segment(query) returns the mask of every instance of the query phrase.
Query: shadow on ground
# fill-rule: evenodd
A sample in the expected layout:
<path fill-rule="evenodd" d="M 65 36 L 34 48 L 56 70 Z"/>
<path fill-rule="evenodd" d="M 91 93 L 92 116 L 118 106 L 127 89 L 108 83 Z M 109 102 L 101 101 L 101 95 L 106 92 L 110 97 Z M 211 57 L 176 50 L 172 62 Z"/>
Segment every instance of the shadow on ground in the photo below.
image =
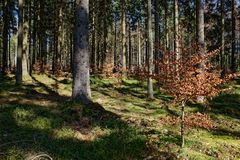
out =
<path fill-rule="evenodd" d="M 66 101 L 68 97 L 63 97 L 53 91 L 42 83 L 34 79 L 35 83 L 30 85 L 14 86 L 13 78 L 5 77 L 0 84 L 0 159 L 25 159 L 32 156 L 43 153 L 47 154 L 55 159 L 64 159 L 68 160 L 73 159 L 88 159 L 90 160 L 97 159 L 101 160 L 106 159 L 142 159 L 146 154 L 147 148 L 146 144 L 147 138 L 136 128 L 131 127 L 120 119 L 120 117 L 111 112 L 107 111 L 100 105 L 96 103 L 91 103 L 87 106 L 85 106 L 78 104 L 77 105 Z M 58 104 L 54 106 L 42 106 L 42 101 L 47 101 Z M 36 87 L 41 87 L 47 94 L 40 93 L 35 90 Z M 81 105 L 84 108 L 80 116 L 77 108 L 81 108 Z M 89 133 L 93 133 L 96 137 L 87 136 Z M 85 122 L 81 119 L 84 118 Z M 35 103 L 30 102 L 35 101 Z"/>

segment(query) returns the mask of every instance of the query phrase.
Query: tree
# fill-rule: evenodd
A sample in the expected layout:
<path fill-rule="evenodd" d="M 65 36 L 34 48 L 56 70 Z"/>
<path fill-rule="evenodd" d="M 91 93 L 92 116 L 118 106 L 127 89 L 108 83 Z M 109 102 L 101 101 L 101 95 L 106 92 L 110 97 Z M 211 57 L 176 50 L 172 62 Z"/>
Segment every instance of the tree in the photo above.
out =
<path fill-rule="evenodd" d="M 73 70 L 73 85 L 72 96 L 73 100 L 80 101 L 84 103 L 88 102 L 91 97 L 90 83 L 89 62 L 88 40 L 89 34 L 88 36 L 89 16 L 89 0 L 78 0 L 76 1 L 75 22 L 75 29 L 74 34 L 75 36 L 74 41 Z"/>
<path fill-rule="evenodd" d="M 176 54 L 176 58 L 177 60 L 180 59 L 179 44 L 179 18 L 178 9 L 179 11 L 178 6 L 178 0 L 174 0 L 174 51 Z"/>
<path fill-rule="evenodd" d="M 22 74 L 23 76 L 27 76 L 28 74 L 28 57 L 29 47 L 29 43 L 30 43 L 28 39 L 29 37 L 29 14 L 30 10 L 29 10 L 30 5 L 30 1 L 29 0 L 25 0 L 25 6 L 24 15 L 23 32 L 23 45 L 22 62 Z"/>
<path fill-rule="evenodd" d="M 226 65 L 223 63 L 225 63 L 224 61 L 225 57 L 224 59 L 225 55 L 225 9 L 224 11 L 225 7 L 224 8 L 225 4 L 225 0 L 221 0 L 221 48 L 220 61 L 221 69 L 225 69 Z"/>
<path fill-rule="evenodd" d="M 121 54 L 122 58 L 121 56 L 122 60 L 122 68 L 123 72 L 127 72 L 125 71 L 126 69 L 126 53 L 127 55 L 126 48 L 126 10 L 125 12 L 126 8 L 126 4 L 125 0 L 121 0 L 121 35 L 122 33 L 121 40 L 121 44 L 122 56 Z"/>
<path fill-rule="evenodd" d="M 155 0 L 155 5 L 154 3 L 155 9 L 155 46 L 158 46 L 160 45 L 160 9 L 159 0 Z M 158 48 L 156 47 L 155 48 L 155 60 L 158 60 L 156 61 L 160 60 L 160 52 Z M 159 71 L 159 69 L 157 65 L 156 64 L 155 71 L 156 69 L 156 73 L 160 72 Z"/>
<path fill-rule="evenodd" d="M 168 7 L 169 9 L 168 5 L 168 1 L 166 0 L 164 0 L 164 13 L 165 11 L 164 16 L 164 34 L 165 46 L 164 44 L 165 50 L 168 50 L 169 48 L 169 33 L 168 18 Z"/>
<path fill-rule="evenodd" d="M 200 56 L 204 56 L 205 52 L 205 44 L 204 27 L 204 1 L 202 0 L 196 0 L 196 30 L 197 44 L 199 47 L 198 53 Z M 201 103 L 203 103 L 204 99 L 204 97 L 200 96 L 198 98 L 198 102 Z M 204 70 L 203 64 L 198 64 L 199 68 L 202 68 L 200 69 Z M 204 72 L 200 72 L 203 74 L 204 74 Z"/>
<path fill-rule="evenodd" d="M 22 64 L 23 48 L 23 0 L 18 0 L 18 11 L 19 9 L 18 14 L 18 39 L 17 56 L 17 67 L 16 80 L 16 84 L 18 85 L 22 84 Z"/>
<path fill-rule="evenodd" d="M 152 24 L 152 7 L 151 0 L 148 0 L 147 3 L 147 33 L 148 49 L 148 61 L 147 59 L 148 67 L 148 71 L 149 75 L 151 75 L 153 74 L 154 65 L 153 64 L 153 41 Z M 151 76 L 150 76 L 148 78 L 148 97 L 149 99 L 153 99 L 154 98 L 153 91 L 153 84 Z"/>
<path fill-rule="evenodd" d="M 3 31 L 3 51 L 2 66 L 2 70 L 3 74 L 5 74 L 7 69 L 8 69 L 8 36 L 9 32 L 8 34 L 9 28 L 9 2 L 8 0 L 4 0 L 3 17 L 4 24 Z"/>
<path fill-rule="evenodd" d="M 161 72 L 155 76 L 153 78 L 161 82 L 162 86 L 161 85 L 161 90 L 163 93 L 171 95 L 173 97 L 176 104 L 181 105 L 181 113 L 182 111 L 181 120 L 181 134 L 182 148 L 185 144 L 185 106 L 188 101 L 195 101 L 199 96 L 206 97 L 210 98 L 218 95 L 220 90 L 219 88 L 221 84 L 235 77 L 237 75 L 228 75 L 222 79 L 221 76 L 220 71 L 215 68 L 214 67 L 211 62 L 212 58 L 219 54 L 219 49 L 207 53 L 203 55 L 199 55 L 200 48 L 196 48 L 196 52 L 189 57 L 189 50 L 187 47 L 182 54 L 181 59 L 175 60 L 170 57 L 176 56 L 176 53 L 174 52 L 168 54 L 164 54 L 163 61 L 159 63 L 160 68 Z M 199 68 L 199 64 L 202 64 L 203 69 Z M 178 74 L 180 78 L 176 79 L 176 74 Z M 177 64 L 178 66 L 178 70 L 174 69 Z"/>
<path fill-rule="evenodd" d="M 232 41 L 232 46 L 231 61 L 231 68 L 232 72 L 236 72 L 237 70 L 237 58 L 236 54 L 237 56 L 236 52 L 237 52 L 236 48 L 236 44 L 237 28 L 237 4 L 236 0 L 232 0 L 232 39 L 231 37 Z"/>

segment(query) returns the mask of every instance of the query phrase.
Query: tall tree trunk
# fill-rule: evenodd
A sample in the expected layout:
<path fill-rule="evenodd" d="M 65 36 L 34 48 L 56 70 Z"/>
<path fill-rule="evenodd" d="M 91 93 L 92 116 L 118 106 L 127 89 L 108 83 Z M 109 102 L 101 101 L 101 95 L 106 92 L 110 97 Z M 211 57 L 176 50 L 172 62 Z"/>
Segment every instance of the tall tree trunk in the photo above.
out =
<path fill-rule="evenodd" d="M 19 9 L 18 14 L 18 40 L 17 57 L 17 69 L 16 80 L 16 84 L 18 85 L 22 84 L 22 62 L 23 46 L 23 0 L 18 0 L 18 11 Z"/>
<path fill-rule="evenodd" d="M 73 100 L 81 101 L 84 103 L 88 103 L 90 96 L 91 98 L 90 81 L 90 77 L 89 68 L 90 70 L 89 61 L 88 40 L 89 34 L 88 36 L 89 18 L 89 0 L 77 0 L 76 2 L 75 25 L 74 54 L 73 81 L 73 85 L 72 96 Z"/>
<path fill-rule="evenodd" d="M 164 13 L 165 11 L 164 20 L 164 30 L 165 44 L 165 50 L 167 51 L 169 48 L 169 39 L 168 24 L 168 1 L 166 0 L 164 2 Z"/>
<path fill-rule="evenodd" d="M 178 5 L 178 0 L 174 0 L 174 51 L 176 55 L 176 60 L 179 60 L 180 59 L 179 44 L 179 20 Z"/>
<path fill-rule="evenodd" d="M 154 98 L 153 93 L 153 84 L 151 76 L 153 73 L 154 68 L 153 61 L 153 42 L 152 25 L 152 7 L 151 0 L 148 0 L 147 9 L 147 18 L 148 26 L 147 24 L 148 35 L 147 40 L 148 38 L 148 70 L 149 74 L 148 81 L 148 98 L 152 99 Z"/>
<path fill-rule="evenodd" d="M 31 48 L 32 44 L 32 27 L 33 29 L 32 22 L 32 4 L 31 0 L 29 2 L 29 16 L 28 14 L 29 18 L 29 37 L 28 41 L 29 39 L 28 48 L 28 60 L 29 58 L 28 63 L 28 71 L 31 76 L 32 74 L 32 46 Z"/>
<path fill-rule="evenodd" d="M 96 44 L 96 29 L 95 24 L 96 26 L 95 21 L 95 9 L 94 11 L 95 7 L 93 10 L 92 17 L 92 44 L 91 48 L 92 46 L 91 60 L 91 64 L 92 72 L 95 73 L 96 69 L 96 48 L 95 50 Z M 94 3 L 93 5 L 95 5 Z"/>
<path fill-rule="evenodd" d="M 27 0 L 25 0 L 25 4 L 26 8 L 24 14 L 24 23 L 23 28 L 24 26 L 23 31 L 23 45 L 22 66 L 22 72 L 23 76 L 27 76 L 28 74 L 28 46 L 29 48 L 28 42 L 28 38 L 29 24 L 28 26 L 29 20 L 28 22 L 29 18 L 29 1 Z"/>
<path fill-rule="evenodd" d="M 107 50 L 108 45 L 107 44 L 108 32 L 107 17 L 108 16 L 107 13 L 107 5 L 106 0 L 103 0 L 103 7 L 105 8 L 103 8 L 105 12 L 104 11 L 103 26 L 103 39 L 104 37 L 103 42 L 103 48 L 102 57 L 101 61 L 102 59 L 101 66 L 101 71 L 103 71 L 106 63 L 107 63 L 109 62 L 106 62 Z"/>
<path fill-rule="evenodd" d="M 236 0 L 232 0 L 232 46 L 231 61 L 231 68 L 232 72 L 236 72 L 237 70 L 237 55 L 236 44 L 237 28 L 237 4 Z"/>
<path fill-rule="evenodd" d="M 63 70 L 62 69 L 62 59 L 61 61 L 64 51 L 64 46 L 63 48 L 64 39 L 64 35 L 63 31 L 64 33 L 63 24 L 63 1 L 61 0 L 60 3 L 60 5 L 58 15 L 58 33 L 57 31 L 58 35 L 57 33 L 58 39 L 57 53 L 56 58 L 56 67 L 57 71 Z"/>
<path fill-rule="evenodd" d="M 37 45 L 37 38 L 36 40 L 37 36 L 37 12 L 36 14 L 37 6 L 37 2 L 38 1 L 34 0 L 34 4 L 33 2 L 34 8 L 33 6 L 34 10 L 33 21 L 33 26 L 32 41 L 32 49 L 33 47 L 32 54 L 32 67 L 35 65 L 36 61 Z"/>
<path fill-rule="evenodd" d="M 199 51 L 200 56 L 203 56 L 205 52 L 205 44 L 204 27 L 204 4 L 203 0 L 196 0 L 196 24 L 197 22 L 196 29 L 196 35 L 198 44 L 200 48 L 200 53 Z"/>
<path fill-rule="evenodd" d="M 159 6 L 160 8 L 159 4 L 159 0 L 155 0 L 155 52 L 154 50 L 155 54 L 155 60 L 158 61 L 159 61 L 161 56 L 160 55 L 160 22 L 159 24 L 160 20 L 160 15 L 159 8 L 160 10 Z M 158 65 L 156 65 L 155 68 L 155 72 L 158 73 L 160 72 L 160 69 Z"/>
<path fill-rule="evenodd" d="M 137 55 L 138 59 L 137 62 L 138 60 L 138 67 L 143 67 L 141 66 L 142 64 L 142 55 L 141 40 L 141 31 L 140 26 L 141 28 L 140 24 L 140 20 L 139 19 L 137 27 L 138 37 L 138 47 L 137 45 L 138 51 L 138 57 Z"/>
<path fill-rule="evenodd" d="M 225 60 L 224 56 L 225 58 L 225 15 L 224 17 L 225 13 L 224 9 L 225 7 L 224 8 L 225 2 L 225 0 L 221 0 L 221 50 L 220 59 L 220 63 L 221 69 L 225 69 L 225 65 L 224 62 L 225 64 L 224 58 Z"/>
<path fill-rule="evenodd" d="M 2 70 L 3 74 L 6 74 L 6 72 L 8 68 L 8 38 L 9 22 L 9 4 L 8 0 L 4 0 L 3 17 L 4 24 L 3 29 L 3 52 L 2 63 L 3 67 L 2 65 Z"/>
<path fill-rule="evenodd" d="M 9 32 L 9 36 L 8 47 L 8 66 L 10 72 L 12 67 L 11 58 L 11 35 Z"/>
<path fill-rule="evenodd" d="M 204 56 L 205 52 L 205 44 L 204 27 L 204 1 L 202 0 L 196 0 L 196 10 L 197 8 L 196 13 L 197 11 L 196 16 L 196 23 L 197 23 L 196 27 L 197 42 L 200 48 L 199 53 L 197 53 L 201 56 Z M 205 98 L 203 96 L 199 96 L 198 98 L 197 96 L 197 100 L 199 103 L 203 103 Z M 200 74 L 204 74 L 204 71 L 203 64 L 199 64 L 199 68 L 202 69 L 202 73 Z"/>
<path fill-rule="evenodd" d="M 121 0 L 121 31 L 122 35 L 121 40 L 122 58 L 122 68 L 124 75 L 126 71 L 126 53 L 127 55 L 126 50 L 126 15 L 125 10 L 126 4 L 125 0 Z"/>
<path fill-rule="evenodd" d="M 117 61 L 118 63 L 117 49 L 117 20 L 114 20 L 114 66 L 115 70 L 118 64 Z"/>
<path fill-rule="evenodd" d="M 132 44 L 131 29 L 131 25 L 129 21 L 129 31 L 128 29 L 129 35 L 128 34 L 129 38 L 129 47 L 128 54 L 129 52 L 128 57 L 128 67 L 131 72 L 132 62 Z"/>

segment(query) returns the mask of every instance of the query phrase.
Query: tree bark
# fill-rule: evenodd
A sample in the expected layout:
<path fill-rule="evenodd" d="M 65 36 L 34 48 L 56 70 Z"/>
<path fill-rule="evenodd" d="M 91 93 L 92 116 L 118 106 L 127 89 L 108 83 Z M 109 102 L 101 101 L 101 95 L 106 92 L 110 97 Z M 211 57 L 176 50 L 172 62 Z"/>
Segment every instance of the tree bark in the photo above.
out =
<path fill-rule="evenodd" d="M 176 60 L 179 60 L 180 59 L 179 44 L 179 20 L 178 5 L 178 0 L 174 0 L 174 51 L 176 55 Z"/>
<path fill-rule="evenodd" d="M 160 10 L 159 5 L 159 0 L 155 0 L 155 60 L 158 61 L 159 61 L 161 56 L 160 55 L 160 23 L 159 25 L 160 21 L 160 15 L 159 8 Z M 158 65 L 156 65 L 155 68 L 155 72 L 158 73 L 160 72 L 160 69 Z"/>
<path fill-rule="evenodd" d="M 151 11 L 152 7 L 151 0 L 148 0 L 147 9 L 147 22 L 148 38 L 147 36 L 148 42 L 148 71 L 149 75 L 148 80 L 148 97 L 149 99 L 153 99 L 154 98 L 153 93 L 153 84 L 151 76 L 153 73 L 154 68 L 153 61 L 153 42 L 152 25 L 152 9 Z"/>
<path fill-rule="evenodd" d="M 16 84 L 18 85 L 22 84 L 22 62 L 23 46 L 23 0 L 18 0 L 18 11 L 19 9 L 18 14 L 18 39 L 17 56 L 17 67 L 16 80 Z"/>
<path fill-rule="evenodd" d="M 125 9 L 126 5 L 125 7 L 126 3 L 125 0 L 121 0 L 121 34 L 122 32 L 121 41 L 122 57 L 122 71 L 125 76 L 126 68 L 126 53 L 127 55 L 126 50 L 126 16 Z"/>
<path fill-rule="evenodd" d="M 129 49 L 128 54 L 129 52 L 128 57 L 128 67 L 131 72 L 132 66 L 132 45 L 131 30 L 131 25 L 129 21 L 129 31 L 128 29 L 129 33 L 129 36 L 128 34 L 129 38 Z"/>
<path fill-rule="evenodd" d="M 95 73 L 96 69 L 96 48 L 95 50 L 96 44 L 96 28 L 95 24 L 96 26 L 95 21 L 95 10 L 94 12 L 95 6 L 92 13 L 92 47 L 91 45 L 92 49 L 91 60 L 91 64 L 92 72 Z M 94 3 L 93 6 L 95 5 Z"/>
<path fill-rule="evenodd" d="M 181 111 L 182 112 L 181 119 L 181 147 L 184 148 L 185 144 L 185 102 L 184 101 L 182 102 Z"/>
<path fill-rule="evenodd" d="M 232 0 L 232 46 L 231 61 L 231 70 L 232 72 L 236 72 L 237 70 L 237 55 L 236 44 L 237 28 L 237 4 L 236 0 Z"/>
<path fill-rule="evenodd" d="M 169 48 L 169 40 L 168 25 L 168 4 L 167 0 L 165 0 L 164 3 L 164 13 L 165 11 L 164 20 L 164 30 L 165 44 L 165 50 L 167 51 Z"/>
<path fill-rule="evenodd" d="M 221 50 L 220 59 L 220 63 L 221 69 L 225 69 L 225 65 L 224 62 L 225 64 L 224 58 L 225 60 L 224 56 L 225 58 L 225 18 L 224 14 L 225 16 L 224 12 L 225 13 L 224 9 L 225 7 L 224 8 L 225 2 L 225 0 L 221 0 Z"/>
<path fill-rule="evenodd" d="M 89 61 L 88 40 L 89 34 L 88 36 L 89 18 L 89 0 L 77 0 L 76 3 L 75 24 L 75 29 L 74 54 L 73 81 L 73 85 L 72 96 L 73 100 L 80 101 L 84 103 L 87 103 L 91 97 L 90 82 L 90 77 L 89 68 L 90 70 Z"/>
<path fill-rule="evenodd" d="M 29 24 L 29 1 L 27 0 L 25 2 L 26 9 L 25 10 L 24 16 L 23 33 L 23 45 L 22 66 L 22 72 L 23 76 L 28 76 L 28 54 L 29 48 L 27 47 L 29 47 L 28 43 L 29 27 L 28 22 Z"/>
<path fill-rule="evenodd" d="M 141 31 L 140 26 L 141 28 L 140 23 L 139 21 L 137 26 L 138 38 L 138 47 L 137 45 L 138 49 L 138 57 L 137 55 L 138 59 L 137 62 L 138 60 L 138 67 L 141 68 L 142 66 L 142 54 L 141 39 Z"/>
<path fill-rule="evenodd" d="M 204 27 L 204 1 L 202 0 L 196 0 L 196 7 L 197 11 L 196 16 L 197 17 L 196 21 L 197 25 L 196 24 L 197 31 L 196 29 L 197 37 L 197 42 L 199 46 L 200 49 L 198 53 L 200 56 L 204 56 L 205 52 L 205 44 Z M 204 96 L 198 96 L 197 98 L 197 102 L 199 103 L 203 103 L 205 98 Z M 203 64 L 199 64 L 199 67 L 202 71 L 203 72 L 199 74 L 204 74 L 204 71 Z"/>
<path fill-rule="evenodd" d="M 3 29 L 3 49 L 2 66 L 2 73 L 5 74 L 6 74 L 8 67 L 8 38 L 9 22 L 9 4 L 8 0 L 4 0 L 3 17 L 4 24 Z"/>

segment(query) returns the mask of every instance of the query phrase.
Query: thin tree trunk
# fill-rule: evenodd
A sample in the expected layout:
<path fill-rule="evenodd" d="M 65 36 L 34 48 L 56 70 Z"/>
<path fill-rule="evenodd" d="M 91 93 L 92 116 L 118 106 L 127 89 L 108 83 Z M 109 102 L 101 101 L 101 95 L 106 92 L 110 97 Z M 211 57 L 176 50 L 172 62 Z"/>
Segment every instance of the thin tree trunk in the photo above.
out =
<path fill-rule="evenodd" d="M 23 39 L 23 49 L 22 64 L 22 72 L 23 76 L 27 76 L 28 74 L 28 45 L 29 47 L 28 42 L 28 38 L 29 24 L 28 26 L 29 20 L 28 22 L 29 18 L 29 14 L 28 16 L 29 10 L 29 1 L 27 0 L 25 2 L 26 10 L 25 8 L 24 18 Z"/>
<path fill-rule="evenodd" d="M 121 31 L 122 35 L 121 39 L 122 38 L 121 42 L 122 56 L 122 67 L 123 73 L 125 76 L 126 68 L 126 53 L 127 55 L 126 50 L 126 20 L 125 5 L 126 5 L 125 0 L 121 0 Z"/>
<path fill-rule="evenodd" d="M 140 19 L 137 26 L 138 38 L 138 47 L 137 45 L 138 49 L 138 67 L 140 67 L 141 69 L 142 65 L 141 67 L 142 63 L 142 55 L 141 40 L 141 31 L 140 26 L 141 28 L 140 23 Z"/>
<path fill-rule="evenodd" d="M 129 48 L 128 61 L 128 67 L 131 72 L 132 64 L 132 44 L 131 40 L 132 42 L 131 35 L 131 25 L 129 22 L 129 36 L 128 34 L 129 38 Z"/>
<path fill-rule="evenodd" d="M 181 147 L 184 148 L 185 144 L 185 102 L 184 101 L 182 102 L 181 111 L 182 112 L 181 119 Z"/>
<path fill-rule="evenodd" d="M 3 74 L 6 74 L 6 72 L 8 68 L 8 38 L 9 22 L 9 4 L 8 0 L 4 0 L 3 16 L 4 25 L 3 28 L 3 51 L 2 66 L 3 64 L 2 70 Z"/>
<path fill-rule="evenodd" d="M 231 61 L 231 68 L 232 72 L 236 72 L 237 70 L 237 56 L 236 43 L 237 27 L 237 4 L 236 0 L 232 0 L 232 46 Z"/>
<path fill-rule="evenodd" d="M 9 33 L 8 47 L 8 68 L 10 72 L 12 67 L 11 58 L 11 34 Z"/>
<path fill-rule="evenodd" d="M 107 18 L 107 11 L 106 13 L 107 7 L 106 0 L 104 0 L 103 3 L 104 11 L 105 9 L 104 16 L 106 18 L 103 18 L 103 39 L 104 37 L 103 44 L 103 48 L 102 57 L 101 61 L 102 59 L 101 66 L 101 71 L 103 71 L 106 63 L 107 63 L 109 62 L 106 62 L 107 50 L 108 45 L 107 47 L 107 42 L 108 34 L 107 36 L 108 32 L 107 20 L 106 16 Z"/>
<path fill-rule="evenodd" d="M 88 36 L 89 18 L 89 0 L 77 0 L 76 4 L 75 23 L 75 29 L 74 54 L 73 81 L 73 85 L 72 96 L 73 100 L 81 101 L 85 103 L 89 102 L 89 98 L 91 98 L 90 81 L 90 77 L 89 68 L 90 70 L 89 61 L 88 40 L 89 34 Z"/>
<path fill-rule="evenodd" d="M 96 48 L 95 50 L 96 44 L 96 29 L 95 24 L 96 26 L 95 21 L 95 11 L 93 11 L 92 18 L 92 47 L 91 62 L 92 72 L 95 73 L 96 69 Z"/>
<path fill-rule="evenodd" d="M 17 69 L 16 80 L 16 84 L 18 85 L 22 84 L 22 62 L 23 46 L 23 0 L 18 0 L 18 11 L 19 9 L 18 14 L 18 41 L 17 58 Z"/>
<path fill-rule="evenodd" d="M 168 4 L 167 0 L 165 0 L 164 3 L 164 9 L 165 13 L 164 18 L 164 32 L 165 36 L 164 34 L 165 40 L 165 50 L 167 51 L 169 48 L 169 40 L 168 25 Z"/>
<path fill-rule="evenodd" d="M 114 20 L 114 68 L 118 67 L 117 66 L 118 59 L 117 56 L 117 22 L 118 21 Z"/>
<path fill-rule="evenodd" d="M 147 9 L 148 13 L 147 18 L 148 16 L 147 20 L 148 24 L 147 27 L 148 25 L 147 31 L 148 29 L 148 45 L 149 43 L 148 48 L 148 70 L 149 74 L 148 81 L 148 98 L 152 99 L 154 98 L 153 93 L 153 84 L 151 76 L 153 73 L 154 68 L 153 61 L 153 43 L 152 26 L 152 13 L 151 6 L 152 8 L 151 0 L 148 0 Z"/>
<path fill-rule="evenodd" d="M 159 8 L 160 10 L 159 5 L 159 0 L 155 0 L 155 60 L 158 61 L 159 61 L 161 56 L 160 55 L 160 23 L 159 25 L 160 21 L 160 15 Z M 160 72 L 160 69 L 158 65 L 156 65 L 155 68 L 155 72 L 158 73 Z"/>
<path fill-rule="evenodd" d="M 196 3 L 197 12 L 196 14 L 197 20 L 196 18 L 197 26 L 196 24 L 197 31 L 196 29 L 197 35 L 197 41 L 200 48 L 200 50 L 198 54 L 201 56 L 204 56 L 205 52 L 205 44 L 204 27 L 204 4 L 203 0 L 197 0 Z M 199 96 L 198 95 L 197 100 L 199 103 L 203 103 L 205 98 L 203 96 Z M 204 74 L 204 71 L 203 64 L 199 64 L 199 68 L 202 69 L 202 73 L 200 74 Z"/>
<path fill-rule="evenodd" d="M 225 0 L 221 0 L 221 50 L 220 59 L 220 63 L 221 69 L 225 69 L 224 61 L 225 51 L 225 17 L 224 15 L 225 11 L 224 10 L 225 6 L 224 8 L 225 2 Z"/>
<path fill-rule="evenodd" d="M 178 5 L 178 0 L 174 0 L 174 51 L 176 55 L 176 60 L 179 60 L 180 59 L 179 44 L 179 20 Z"/>

